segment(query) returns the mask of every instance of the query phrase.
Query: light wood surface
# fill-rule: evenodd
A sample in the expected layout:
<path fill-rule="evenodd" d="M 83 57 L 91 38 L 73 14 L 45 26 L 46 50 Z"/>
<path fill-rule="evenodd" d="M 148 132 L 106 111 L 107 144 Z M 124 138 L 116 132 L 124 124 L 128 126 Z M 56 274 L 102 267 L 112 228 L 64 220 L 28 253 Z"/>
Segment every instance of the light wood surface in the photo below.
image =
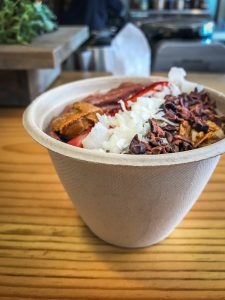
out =
<path fill-rule="evenodd" d="M 72 26 L 74 27 L 64 26 L 66 27 L 61 26 L 57 31 L 39 36 L 32 43 L 28 45 L 1 45 L 0 50 L 0 70 L 26 70 L 50 68 L 54 68 L 61 64 L 65 59 L 85 41 L 86 41 L 89 36 L 88 28 L 85 26 Z"/>
<path fill-rule="evenodd" d="M 22 109 L 0 109 L 0 116 L 1 129 L 0 134 L 0 299 L 12 300 L 33 299 L 166 299 L 176 300 L 187 299 L 202 299 L 221 300 L 225 298 L 225 157 L 222 157 L 215 172 L 198 201 L 179 226 L 166 240 L 152 247 L 136 250 L 128 250 L 114 247 L 105 243 L 94 236 L 83 223 L 63 189 L 52 166 L 46 150 L 33 141 L 25 132 L 21 124 Z M 191 75 L 190 78 L 209 85 L 225 92 L 225 75 L 209 75 Z M 67 82 L 84 77 L 97 76 L 103 74 L 77 73 L 64 73 L 59 79 L 56 84 Z"/>

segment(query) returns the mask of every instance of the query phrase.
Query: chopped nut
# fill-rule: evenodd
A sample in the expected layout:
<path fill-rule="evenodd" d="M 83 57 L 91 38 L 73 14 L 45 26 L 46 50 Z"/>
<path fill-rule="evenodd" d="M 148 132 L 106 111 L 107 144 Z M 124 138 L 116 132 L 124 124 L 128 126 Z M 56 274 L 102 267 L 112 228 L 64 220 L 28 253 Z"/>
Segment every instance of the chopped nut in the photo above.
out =
<path fill-rule="evenodd" d="M 192 143 L 196 144 L 195 143 L 197 139 L 198 133 L 196 130 L 192 129 L 191 132 L 191 139 Z"/>
<path fill-rule="evenodd" d="M 202 133 L 204 132 L 199 132 L 197 136 L 196 142 L 195 143 L 195 147 L 203 146 L 210 144 L 219 140 L 223 138 L 224 138 L 224 133 L 222 129 L 215 123 L 211 121 L 207 121 L 206 124 L 208 125 L 209 129 L 207 134 Z"/>
<path fill-rule="evenodd" d="M 209 120 L 205 123 L 208 125 L 209 129 L 209 131 L 216 131 L 221 128 L 215 123 Z"/>
<path fill-rule="evenodd" d="M 185 120 L 181 122 L 179 130 L 179 135 L 183 136 L 189 139 L 190 137 L 191 130 L 191 126 L 189 125 L 188 121 Z"/>

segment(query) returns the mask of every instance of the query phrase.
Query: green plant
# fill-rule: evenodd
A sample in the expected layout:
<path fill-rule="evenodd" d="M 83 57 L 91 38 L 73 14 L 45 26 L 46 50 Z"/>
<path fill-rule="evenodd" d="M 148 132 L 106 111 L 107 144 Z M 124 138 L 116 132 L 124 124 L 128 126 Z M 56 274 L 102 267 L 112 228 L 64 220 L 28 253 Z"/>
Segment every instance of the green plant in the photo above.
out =
<path fill-rule="evenodd" d="M 31 42 L 33 38 L 41 34 L 46 32 L 50 32 L 56 29 L 56 17 L 50 10 L 47 6 L 40 1 L 18 0 L 15 1 L 11 0 L 4 0 L 0 12 L 0 44 L 27 44 Z"/>

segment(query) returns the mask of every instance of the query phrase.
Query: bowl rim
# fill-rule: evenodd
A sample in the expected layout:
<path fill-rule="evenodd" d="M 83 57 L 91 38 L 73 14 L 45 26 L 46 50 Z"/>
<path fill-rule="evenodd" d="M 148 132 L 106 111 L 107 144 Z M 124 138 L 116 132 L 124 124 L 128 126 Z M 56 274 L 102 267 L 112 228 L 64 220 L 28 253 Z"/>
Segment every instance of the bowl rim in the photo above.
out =
<path fill-rule="evenodd" d="M 91 163 L 112 165 L 129 166 L 138 166 L 142 167 L 155 166 L 165 166 L 192 163 L 211 158 L 223 154 L 225 151 L 225 138 L 215 143 L 200 148 L 182 152 L 154 155 L 136 155 L 124 154 L 104 153 L 97 150 L 93 150 L 75 147 L 57 140 L 51 137 L 41 129 L 39 127 L 34 121 L 35 108 L 46 99 L 45 98 L 55 92 L 70 86 L 75 86 L 85 82 L 87 84 L 90 82 L 94 83 L 103 80 L 117 80 L 122 82 L 132 80 L 132 81 L 144 79 L 143 80 L 148 79 L 152 81 L 169 80 L 165 77 L 155 76 L 150 76 L 146 77 L 142 76 L 134 77 L 136 76 L 105 76 L 96 78 L 84 79 L 75 81 L 61 85 L 42 94 L 33 101 L 25 110 L 23 114 L 23 126 L 31 137 L 40 144 L 50 150 L 59 154 L 75 159 Z M 216 94 L 218 97 L 222 97 L 225 102 L 225 94 L 224 94 L 204 85 L 204 89 L 209 92 Z"/>

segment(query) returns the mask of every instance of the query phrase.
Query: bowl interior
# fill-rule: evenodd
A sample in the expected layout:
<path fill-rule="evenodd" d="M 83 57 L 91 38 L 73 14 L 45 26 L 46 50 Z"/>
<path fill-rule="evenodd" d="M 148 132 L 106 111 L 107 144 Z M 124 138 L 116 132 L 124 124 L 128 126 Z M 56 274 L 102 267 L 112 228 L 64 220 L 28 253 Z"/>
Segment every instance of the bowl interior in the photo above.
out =
<path fill-rule="evenodd" d="M 47 148 L 55 152 L 78 159 L 98 163 L 105 163 L 110 164 L 146 166 L 153 165 L 162 165 L 186 163 L 205 159 L 219 155 L 225 152 L 225 139 L 211 145 L 201 148 L 184 152 L 151 156 L 137 156 L 105 153 L 95 150 L 82 149 L 65 144 L 50 137 L 45 132 L 52 118 L 58 115 L 64 108 L 68 104 L 82 99 L 86 96 L 100 91 L 104 92 L 113 88 L 124 82 L 148 83 L 151 81 L 165 80 L 167 78 L 157 77 L 103 77 L 78 81 L 63 85 L 47 92 L 38 97 L 25 111 L 23 120 L 24 126 L 30 135 L 38 142 Z M 225 95 L 212 89 L 206 87 L 205 89 L 216 103 L 219 111 L 225 114 Z"/>

